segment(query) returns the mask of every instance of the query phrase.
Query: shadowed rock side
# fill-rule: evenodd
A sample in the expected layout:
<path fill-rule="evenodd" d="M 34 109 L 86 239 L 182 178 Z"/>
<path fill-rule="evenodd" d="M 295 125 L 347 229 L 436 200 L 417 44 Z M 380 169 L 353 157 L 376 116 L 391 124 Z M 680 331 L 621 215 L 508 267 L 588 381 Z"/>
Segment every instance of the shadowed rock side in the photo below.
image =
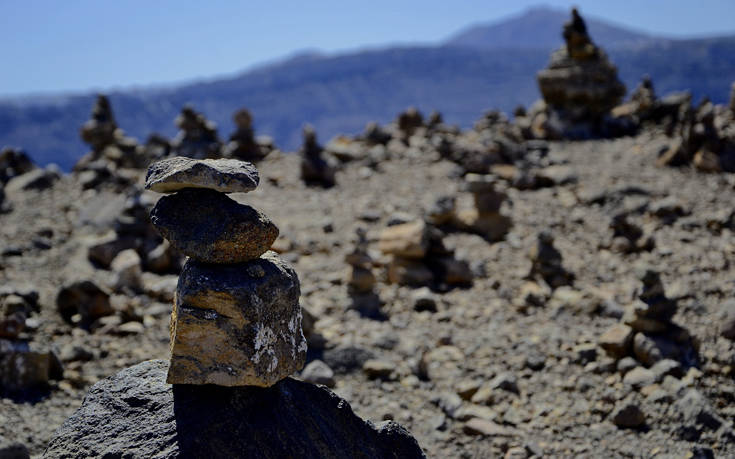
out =
<path fill-rule="evenodd" d="M 172 385 L 164 384 L 168 364 L 162 360 L 152 360 L 136 365 L 98 383 L 91 389 L 79 410 L 59 428 L 44 454 L 46 458 L 67 457 L 171 457 L 326 458 L 419 458 L 425 456 L 414 438 L 397 423 L 388 422 L 375 426 L 357 417 L 347 402 L 325 388 L 287 378 L 269 388 Z"/>

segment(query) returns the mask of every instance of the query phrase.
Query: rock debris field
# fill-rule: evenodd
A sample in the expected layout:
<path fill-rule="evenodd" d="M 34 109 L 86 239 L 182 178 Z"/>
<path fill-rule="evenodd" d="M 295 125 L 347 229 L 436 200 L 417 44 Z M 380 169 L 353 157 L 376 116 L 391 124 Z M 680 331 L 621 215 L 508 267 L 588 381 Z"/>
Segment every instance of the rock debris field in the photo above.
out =
<path fill-rule="evenodd" d="M 358 136 L 338 136 L 322 146 L 313 127 L 304 127 L 304 145 L 298 153 L 281 152 L 270 139 L 255 136 L 253 117 L 245 108 L 233 114 L 238 129 L 224 143 L 205 115 L 186 105 L 175 121 L 181 132 L 172 140 L 153 134 L 144 145 L 124 135 L 105 96 L 100 95 L 80 135 L 91 148 L 68 175 L 51 166 L 39 169 L 22 150 L 5 148 L 0 158 L 0 457 L 156 456 L 341 457 L 345 454 L 364 457 L 629 457 L 706 458 L 735 456 L 735 265 L 735 85 L 729 107 L 705 100 L 694 105 L 686 93 L 656 97 L 653 81 L 645 77 L 627 101 L 614 64 L 588 34 L 583 18 L 574 10 L 563 31 L 565 43 L 537 75 L 543 100 L 509 118 L 495 110 L 485 113 L 470 130 L 449 126 L 436 111 L 426 118 L 412 107 L 384 127 L 372 122 Z"/>
<path fill-rule="evenodd" d="M 297 155 L 275 154 L 258 164 L 262 183 L 251 193 L 229 195 L 242 203 L 254 202 L 282 231 L 274 246 L 299 274 L 309 350 L 303 377 L 329 386 L 349 402 L 358 415 L 376 422 L 392 418 L 410 430 L 429 457 L 468 457 L 504 455 L 599 455 L 619 457 L 659 454 L 674 457 L 734 454 L 732 432 L 733 368 L 735 349 L 723 327 L 732 326 L 733 255 L 732 212 L 735 184 L 733 176 L 701 174 L 692 169 L 655 168 L 655 147 L 666 139 L 645 132 L 638 137 L 582 142 L 551 142 L 541 166 L 565 174 L 564 184 L 535 190 L 507 188 L 502 210 L 514 223 L 504 239 L 493 243 L 473 233 L 447 231 L 443 243 L 471 267 L 473 283 L 441 291 L 386 283 L 385 258 L 377 249 L 381 231 L 389 224 L 420 219 L 441 195 L 452 194 L 469 203 L 454 163 L 429 153 L 391 158 L 371 167 L 357 160 L 337 172 L 337 188 L 307 188 L 300 179 Z M 41 454 L 54 431 L 77 408 L 91 384 L 143 360 L 169 357 L 169 318 L 176 274 L 142 273 L 139 294 L 110 293 L 113 312 L 88 329 L 64 320 L 55 307 L 58 288 L 84 273 L 102 287 L 115 272 L 93 267 L 87 256 L 88 241 L 127 207 L 125 197 L 104 189 L 83 191 L 73 175 L 65 175 L 48 188 L 7 195 L 13 210 L 0 216 L 4 247 L 0 274 L 4 287 L 30 285 L 39 293 L 35 335 L 53 344 L 63 365 L 63 376 L 33 400 L 2 399 L 0 436 L 25 444 L 33 454 Z M 642 285 L 636 270 L 642 263 L 659 273 L 667 297 L 679 303 L 671 322 L 689 332 L 697 360 L 688 366 L 677 360 L 640 361 L 633 352 L 616 358 L 600 346 L 600 338 L 612 327 L 620 324 Z M 373 263 L 381 318 L 367 317 L 352 306 L 344 259 L 357 227 L 364 228 Z M 573 284 L 546 291 L 543 285 L 529 292 L 530 255 L 541 231 L 551 232 L 565 270 L 575 274 Z M 656 240 L 651 251 L 614 251 L 612 216 L 621 213 Z"/>

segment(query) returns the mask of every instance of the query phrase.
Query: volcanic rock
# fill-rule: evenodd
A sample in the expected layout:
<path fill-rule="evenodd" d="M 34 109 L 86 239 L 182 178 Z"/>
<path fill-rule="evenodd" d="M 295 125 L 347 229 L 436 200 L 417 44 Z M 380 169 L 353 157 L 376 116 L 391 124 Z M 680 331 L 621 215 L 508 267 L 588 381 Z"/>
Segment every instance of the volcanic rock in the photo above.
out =
<path fill-rule="evenodd" d="M 190 106 L 185 106 L 175 120 L 175 124 L 180 130 L 171 143 L 173 153 L 178 156 L 182 156 L 199 159 L 210 158 L 216 158 L 220 156 L 221 143 L 218 138 L 216 125 L 212 122 L 206 119 L 203 114 L 197 112 Z"/>
<path fill-rule="evenodd" d="M 270 252 L 261 257 L 241 264 L 214 265 L 188 260 L 180 274 L 171 324 L 171 364 L 167 381 L 173 384 L 214 384 L 226 386 L 253 385 L 267 387 L 302 368 L 305 360 L 306 342 L 301 330 L 301 310 L 299 304 L 299 283 L 295 272 L 274 253 Z"/>
<path fill-rule="evenodd" d="M 346 455 L 370 458 L 400 457 L 405 458 L 425 457 L 416 441 L 403 427 L 392 421 L 375 426 L 357 417 L 347 403 L 326 388 L 288 378 L 269 388 L 171 385 L 165 383 L 166 361 L 156 360 L 141 363 L 99 382 L 92 387 L 80 408 L 58 429 L 43 457 L 96 457 L 100 456 L 163 457 L 246 457 L 261 458 L 306 457 L 340 458 Z"/>
<path fill-rule="evenodd" d="M 240 204 L 220 192 L 204 189 L 184 189 L 174 194 L 162 197 L 151 212 L 151 221 L 164 238 L 168 239 L 173 246 L 188 256 L 196 260 L 208 263 L 238 263 L 257 258 L 268 250 L 278 236 L 278 229 L 266 216 L 250 206 Z"/>
<path fill-rule="evenodd" d="M 255 189 L 259 182 L 258 172 L 252 164 L 238 160 L 220 159 L 215 160 L 209 159 L 196 160 L 184 157 L 174 157 L 157 162 L 149 167 L 146 177 L 146 189 L 161 193 L 172 193 L 185 188 L 206 188 L 224 193 L 249 192 Z"/>

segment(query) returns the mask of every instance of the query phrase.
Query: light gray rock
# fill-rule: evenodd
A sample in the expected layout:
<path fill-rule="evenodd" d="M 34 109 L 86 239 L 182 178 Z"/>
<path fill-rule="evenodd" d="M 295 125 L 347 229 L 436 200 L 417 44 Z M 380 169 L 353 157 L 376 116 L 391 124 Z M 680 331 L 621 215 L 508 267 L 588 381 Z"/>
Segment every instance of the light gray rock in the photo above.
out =
<path fill-rule="evenodd" d="M 254 190 L 259 182 L 259 176 L 257 170 L 253 164 L 233 159 L 194 159 L 183 157 L 175 157 L 157 162 L 149 167 L 146 177 L 146 189 L 162 193 L 172 193 L 185 188 L 206 188 L 225 193 L 241 192 L 245 193 Z"/>

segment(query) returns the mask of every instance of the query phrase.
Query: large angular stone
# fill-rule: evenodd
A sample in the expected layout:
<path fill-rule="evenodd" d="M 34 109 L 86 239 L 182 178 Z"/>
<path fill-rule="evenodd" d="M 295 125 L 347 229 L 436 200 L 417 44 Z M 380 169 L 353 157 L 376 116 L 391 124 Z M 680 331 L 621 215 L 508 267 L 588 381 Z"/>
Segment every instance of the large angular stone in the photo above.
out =
<path fill-rule="evenodd" d="M 48 383 L 50 379 L 61 379 L 63 371 L 59 359 L 49 348 L 36 343 L 30 343 L 22 341 L 15 341 L 0 339 L 0 392 L 16 393 L 31 390 L 43 389 Z"/>
<path fill-rule="evenodd" d="M 300 288 L 296 273 L 272 251 L 262 257 L 246 263 L 225 265 L 204 264 L 190 259 L 183 267 L 179 280 L 171 323 L 171 364 L 168 375 L 168 382 L 174 384 L 215 384 L 225 386 L 269 386 L 297 371 L 304 365 L 307 346 L 301 327 L 302 316 L 299 302 Z"/>
<path fill-rule="evenodd" d="M 391 421 L 374 426 L 355 415 L 348 403 L 326 388 L 288 378 L 269 388 L 169 385 L 164 382 L 168 364 L 162 360 L 142 362 L 96 384 L 90 390 L 81 406 L 57 431 L 43 457 L 77 457 L 238 458 L 279 458 L 288 457 L 311 458 L 419 458 L 424 456 L 416 440 L 400 425 Z"/>
<path fill-rule="evenodd" d="M 257 170 L 253 164 L 233 159 L 195 159 L 183 157 L 175 157 L 157 162 L 149 167 L 146 178 L 146 189 L 162 193 L 172 193 L 187 188 L 206 188 L 225 193 L 246 192 L 254 190 L 259 182 L 259 176 Z"/>
<path fill-rule="evenodd" d="M 210 190 L 187 189 L 172 195 L 162 197 L 151 211 L 151 221 L 164 238 L 168 239 L 173 246 L 188 256 L 196 260 L 208 263 L 238 263 L 257 258 L 268 250 L 278 236 L 279 230 L 264 214 L 249 206 L 238 203 L 222 193 Z"/>
<path fill-rule="evenodd" d="M 428 230 L 425 222 L 421 220 L 392 226 L 383 230 L 380 236 L 379 243 L 379 248 L 383 253 L 405 258 L 418 259 L 422 258 L 426 255 L 429 244 Z"/>

